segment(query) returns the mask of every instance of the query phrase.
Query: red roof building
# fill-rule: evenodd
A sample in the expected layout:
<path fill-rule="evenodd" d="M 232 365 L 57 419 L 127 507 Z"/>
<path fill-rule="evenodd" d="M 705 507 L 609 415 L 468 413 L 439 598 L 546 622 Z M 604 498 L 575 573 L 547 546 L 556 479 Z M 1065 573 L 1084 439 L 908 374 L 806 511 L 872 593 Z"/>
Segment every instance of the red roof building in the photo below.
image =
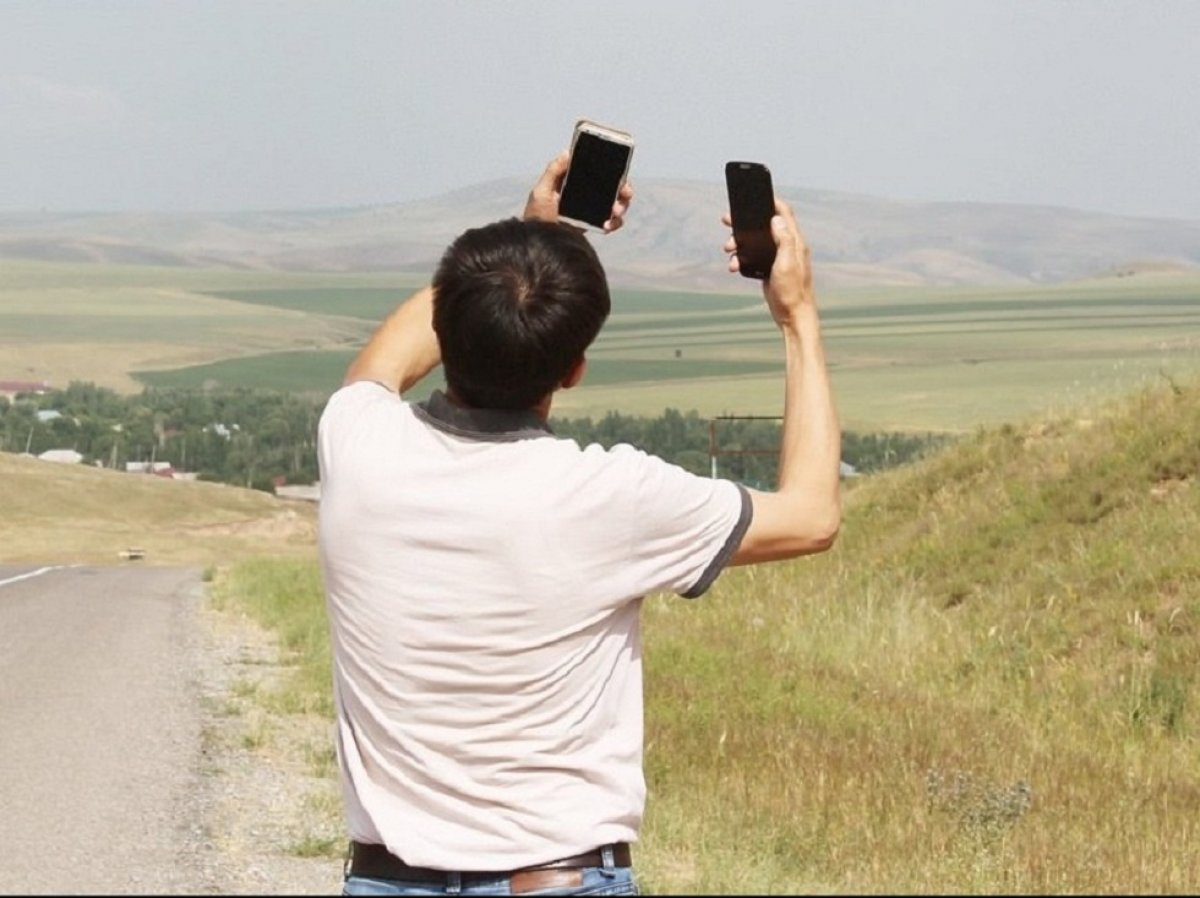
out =
<path fill-rule="evenodd" d="M 9 395 L 15 395 L 21 393 L 28 393 L 43 394 L 51 388 L 49 383 L 45 381 L 0 380 L 0 394 Z"/>

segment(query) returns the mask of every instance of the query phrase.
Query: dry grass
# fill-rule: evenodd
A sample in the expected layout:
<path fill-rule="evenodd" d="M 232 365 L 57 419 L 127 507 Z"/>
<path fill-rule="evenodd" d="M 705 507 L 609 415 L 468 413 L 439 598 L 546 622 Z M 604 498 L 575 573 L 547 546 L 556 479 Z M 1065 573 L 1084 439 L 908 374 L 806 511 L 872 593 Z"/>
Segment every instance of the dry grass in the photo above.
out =
<path fill-rule="evenodd" d="M 852 489 L 843 537 L 830 555 L 776 566 L 729 571 L 702 603 L 655 602 L 648 606 L 647 666 L 650 801 L 642 860 L 650 890 L 671 892 L 1032 893 L 1192 893 L 1200 886 L 1200 853 L 1185 849 L 1200 836 L 1200 625 L 1200 564 L 1192 546 L 1200 525 L 1200 388 L 1162 388 L 1093 415 L 988 431 L 921 464 L 864 481 Z"/>
<path fill-rule="evenodd" d="M 0 517 L 0 562 L 120 564 L 120 552 L 135 546 L 146 550 L 145 564 L 181 564 L 208 567 L 258 555 L 283 556 L 306 559 L 315 557 L 315 507 L 312 503 L 279 499 L 266 493 L 218 484 L 175 481 L 147 475 L 133 475 L 109 470 L 53 463 L 0 452 L 0 483 L 4 483 L 4 512 Z"/>
<path fill-rule="evenodd" d="M 24 342 L 14 345 L 0 345 L 0 370 L 10 379 L 48 382 L 61 388 L 74 381 L 89 382 L 126 394 L 139 393 L 145 386 L 129 375 L 130 371 L 201 364 L 221 358 L 221 354 L 211 349 L 201 349 L 178 344 L 143 340 L 139 341 L 80 344 L 50 341 L 44 342 Z"/>

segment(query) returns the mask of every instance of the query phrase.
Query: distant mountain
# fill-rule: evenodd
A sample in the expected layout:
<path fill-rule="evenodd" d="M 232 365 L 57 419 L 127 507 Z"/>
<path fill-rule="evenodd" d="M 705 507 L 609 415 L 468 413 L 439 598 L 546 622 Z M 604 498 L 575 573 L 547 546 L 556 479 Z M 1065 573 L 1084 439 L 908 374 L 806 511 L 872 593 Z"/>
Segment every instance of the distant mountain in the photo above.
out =
<path fill-rule="evenodd" d="M 1200 221 L 1135 218 L 1048 206 L 971 203 L 923 203 L 781 186 L 778 193 L 793 204 L 811 244 L 819 281 L 832 286 L 892 284 L 1011 284 L 1061 281 L 1148 268 L 1200 270 Z M 220 213 L 42 213 L 0 214 L 0 258 L 310 271 L 430 271 L 450 239 L 468 227 L 520 213 L 529 185 L 520 179 L 504 179 L 412 202 L 351 208 Z M 650 179 L 637 181 L 635 203 L 622 232 L 595 240 L 615 286 L 663 289 L 727 289 L 731 283 L 721 246 L 727 233 L 719 218 L 725 206 L 724 186 L 718 183 Z"/>

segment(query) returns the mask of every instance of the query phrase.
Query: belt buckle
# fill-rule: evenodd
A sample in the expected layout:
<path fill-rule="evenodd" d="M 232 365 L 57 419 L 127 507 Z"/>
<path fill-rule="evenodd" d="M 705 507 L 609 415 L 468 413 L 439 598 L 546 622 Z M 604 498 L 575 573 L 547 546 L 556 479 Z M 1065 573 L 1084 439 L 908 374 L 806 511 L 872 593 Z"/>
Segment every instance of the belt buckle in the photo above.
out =
<path fill-rule="evenodd" d="M 583 883 L 583 870 L 579 868 L 559 868 L 555 869 L 529 870 L 516 872 L 510 875 L 510 894 L 515 895 L 550 889 L 578 889 Z"/>

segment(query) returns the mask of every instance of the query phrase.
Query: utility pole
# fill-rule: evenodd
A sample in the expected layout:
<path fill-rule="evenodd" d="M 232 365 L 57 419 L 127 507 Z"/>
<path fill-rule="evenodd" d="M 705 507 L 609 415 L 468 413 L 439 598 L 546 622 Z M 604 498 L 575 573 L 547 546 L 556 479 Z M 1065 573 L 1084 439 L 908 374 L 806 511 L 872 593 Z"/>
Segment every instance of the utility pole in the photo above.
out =
<path fill-rule="evenodd" d="M 717 456 L 716 419 L 710 419 L 709 424 L 709 449 L 711 468 L 711 478 L 716 480 L 718 475 Z"/>

